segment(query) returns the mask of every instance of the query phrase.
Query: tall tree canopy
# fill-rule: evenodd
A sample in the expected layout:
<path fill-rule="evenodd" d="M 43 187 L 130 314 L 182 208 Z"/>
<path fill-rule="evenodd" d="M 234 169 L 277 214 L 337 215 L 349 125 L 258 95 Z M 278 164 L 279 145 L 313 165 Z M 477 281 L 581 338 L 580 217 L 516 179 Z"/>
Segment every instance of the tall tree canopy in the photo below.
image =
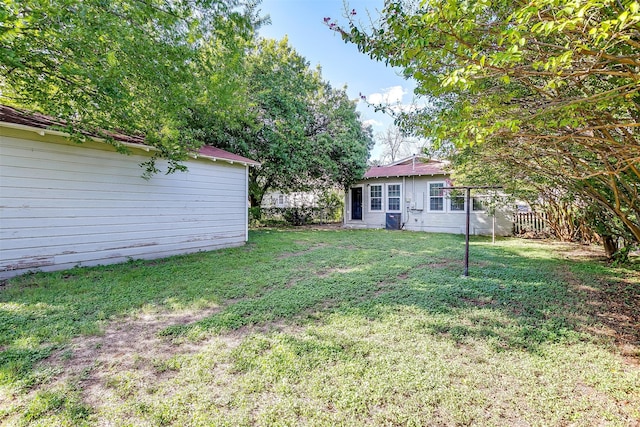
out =
<path fill-rule="evenodd" d="M 238 0 L 190 0 L 180 1 L 158 0 L 51 0 L 3 0 L 0 4 L 0 102 L 39 111 L 67 121 L 70 131 L 100 133 L 101 129 L 120 130 L 130 134 L 145 134 L 148 143 L 160 149 L 158 155 L 172 160 L 172 167 L 177 167 L 187 151 L 202 142 L 183 125 L 187 113 L 203 93 L 215 93 L 221 106 L 233 98 L 221 82 L 238 70 L 231 69 L 239 62 L 232 60 L 242 54 L 246 44 L 253 37 L 254 7 L 240 8 Z"/>
<path fill-rule="evenodd" d="M 307 61 L 290 46 L 286 38 L 280 41 L 261 38 L 245 58 L 245 89 L 241 97 L 244 105 L 238 105 L 232 117 L 221 117 L 210 107 L 204 108 L 193 115 L 190 127 L 201 130 L 207 144 L 218 146 L 260 161 L 262 166 L 250 170 L 250 197 L 253 206 L 259 206 L 265 193 L 270 190 L 295 191 L 334 185 L 346 186 L 362 175 L 373 143 L 369 129 L 362 126 L 354 101 L 349 100 L 344 90 L 332 88 L 329 83 L 323 81 L 319 70 L 311 69 Z"/>
<path fill-rule="evenodd" d="M 514 173 L 526 172 L 544 178 L 548 183 L 578 196 L 613 216 L 636 242 L 640 240 L 640 144 L 637 131 L 640 124 L 640 5 L 637 1 L 603 0 L 427 0 L 417 1 L 387 0 L 381 20 L 372 28 L 365 28 L 352 21 L 344 27 L 331 23 L 332 28 L 373 58 L 403 67 L 406 76 L 417 80 L 417 93 L 429 97 L 428 108 L 401 118 L 400 122 L 437 141 L 473 151 L 466 159 L 481 164 L 501 164 Z"/>
<path fill-rule="evenodd" d="M 188 152 L 205 143 L 246 155 L 262 162 L 262 166 L 251 170 L 251 198 L 257 204 L 268 189 L 298 190 L 321 185 L 347 184 L 364 171 L 371 143 L 371 136 L 361 125 L 353 103 L 342 90 L 335 89 L 322 80 L 319 70 L 315 70 L 284 41 L 256 40 L 255 28 L 266 22 L 257 16 L 257 2 L 236 0 L 112 0 L 26 0 L 20 1 L 0 0 L 0 102 L 41 112 L 65 121 L 70 132 L 80 138 L 87 133 L 109 137 L 108 130 L 144 136 L 147 143 L 157 148 L 155 157 L 146 164 L 148 173 L 156 172 L 154 158 L 169 158 L 169 172 L 185 167 L 180 163 Z"/>

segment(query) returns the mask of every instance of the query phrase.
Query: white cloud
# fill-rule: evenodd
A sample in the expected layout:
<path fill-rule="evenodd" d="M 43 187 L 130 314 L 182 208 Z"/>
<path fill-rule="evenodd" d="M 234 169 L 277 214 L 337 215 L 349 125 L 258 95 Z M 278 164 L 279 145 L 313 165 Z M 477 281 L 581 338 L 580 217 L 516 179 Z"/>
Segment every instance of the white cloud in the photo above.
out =
<path fill-rule="evenodd" d="M 372 104 L 397 104 L 402 103 L 403 96 L 408 92 L 402 87 L 398 85 L 385 89 L 383 93 L 372 93 L 367 97 L 367 101 Z"/>
<path fill-rule="evenodd" d="M 365 126 L 378 127 L 383 126 L 383 123 L 374 119 L 368 119 L 363 122 L 364 127 Z"/>

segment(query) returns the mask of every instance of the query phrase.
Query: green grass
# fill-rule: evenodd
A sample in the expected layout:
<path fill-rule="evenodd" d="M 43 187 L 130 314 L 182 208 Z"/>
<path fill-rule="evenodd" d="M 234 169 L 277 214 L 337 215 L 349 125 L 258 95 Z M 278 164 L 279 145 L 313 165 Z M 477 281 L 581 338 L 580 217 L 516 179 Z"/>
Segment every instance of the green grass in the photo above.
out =
<path fill-rule="evenodd" d="M 19 425 L 502 425 L 631 425 L 640 418 L 640 267 L 613 268 L 593 259 L 566 258 L 573 246 L 505 238 L 494 245 L 486 238 L 472 238 L 470 277 L 462 277 L 463 236 L 387 231 L 255 230 L 245 247 L 153 261 L 23 276 L 10 281 L 0 292 L 0 423 Z"/>

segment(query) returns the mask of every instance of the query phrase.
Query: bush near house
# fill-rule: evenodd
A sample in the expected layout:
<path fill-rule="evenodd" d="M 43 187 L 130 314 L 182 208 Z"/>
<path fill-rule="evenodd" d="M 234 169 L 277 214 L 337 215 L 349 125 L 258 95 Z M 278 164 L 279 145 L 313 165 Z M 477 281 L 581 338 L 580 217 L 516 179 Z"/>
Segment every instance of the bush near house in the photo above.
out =
<path fill-rule="evenodd" d="M 313 224 L 323 224 L 337 222 L 334 218 L 336 216 L 332 210 L 310 206 L 297 206 L 289 207 L 251 208 L 250 213 L 250 226 L 253 228 L 263 226 L 273 226 L 288 225 L 297 226 Z"/>
<path fill-rule="evenodd" d="M 289 225 L 298 226 L 312 224 L 319 224 L 336 223 L 341 222 L 343 213 L 344 202 L 341 196 L 333 192 L 326 192 L 321 195 L 318 200 L 316 205 L 303 205 L 287 207 L 254 207 L 250 208 L 250 224 L 252 227 L 265 226 Z"/>

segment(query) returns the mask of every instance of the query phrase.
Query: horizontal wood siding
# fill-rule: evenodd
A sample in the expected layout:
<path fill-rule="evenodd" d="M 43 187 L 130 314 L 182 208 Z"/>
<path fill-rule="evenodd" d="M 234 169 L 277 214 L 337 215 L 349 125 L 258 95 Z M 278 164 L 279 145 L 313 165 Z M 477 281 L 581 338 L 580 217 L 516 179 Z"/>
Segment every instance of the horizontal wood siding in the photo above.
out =
<path fill-rule="evenodd" d="M 32 132 L 5 132 L 0 128 L 0 194 L 0 279 L 36 269 L 53 270 L 76 266 L 106 264 L 140 258 L 149 259 L 177 254 L 241 245 L 246 241 L 246 199 L 247 195 L 245 166 L 204 159 L 187 161 L 189 172 L 167 175 L 160 173 L 147 180 L 141 177 L 143 169 L 138 165 L 149 157 L 139 150 L 130 155 L 119 154 L 105 144 L 91 142 L 79 145 L 69 143 L 61 138 L 39 136 Z M 161 170 L 166 164 L 158 162 Z"/>

